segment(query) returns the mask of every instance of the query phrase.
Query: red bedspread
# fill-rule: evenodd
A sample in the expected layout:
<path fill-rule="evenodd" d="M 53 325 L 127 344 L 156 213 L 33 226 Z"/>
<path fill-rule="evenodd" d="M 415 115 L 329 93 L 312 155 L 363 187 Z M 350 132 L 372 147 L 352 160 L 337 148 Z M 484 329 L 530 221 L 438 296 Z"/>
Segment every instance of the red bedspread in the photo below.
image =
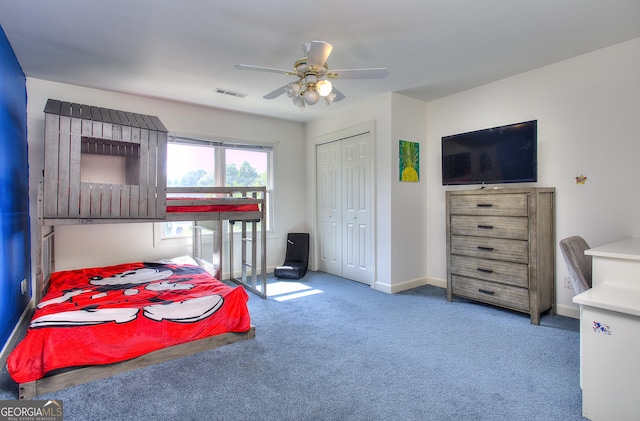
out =
<path fill-rule="evenodd" d="M 23 383 L 36 380 L 53 370 L 69 367 L 108 364 L 127 360 L 166 347 L 228 332 L 244 332 L 250 329 L 250 318 L 247 307 L 248 295 L 242 287 L 230 287 L 220 282 L 197 266 L 153 263 L 133 263 L 106 267 L 57 272 L 53 274 L 49 290 L 38 306 L 25 337 L 10 354 L 7 363 L 8 372 L 16 382 Z"/>
<path fill-rule="evenodd" d="M 257 203 L 241 204 L 215 204 L 181 205 L 178 201 L 195 201 L 199 200 L 204 201 L 211 200 L 211 198 L 187 198 L 183 197 L 179 198 L 175 197 L 167 197 L 168 201 L 166 211 L 170 213 L 191 212 L 255 212 L 259 211 L 259 207 Z M 235 200 L 239 200 L 236 197 Z M 169 203 L 173 201 L 173 204 Z"/>

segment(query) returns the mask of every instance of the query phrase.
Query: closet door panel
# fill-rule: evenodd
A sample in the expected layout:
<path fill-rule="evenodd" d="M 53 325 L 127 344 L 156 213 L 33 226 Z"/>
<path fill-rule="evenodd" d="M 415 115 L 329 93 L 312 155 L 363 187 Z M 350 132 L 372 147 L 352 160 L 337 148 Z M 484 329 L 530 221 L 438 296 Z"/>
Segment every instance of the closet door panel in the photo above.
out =
<path fill-rule="evenodd" d="M 371 285 L 373 278 L 373 260 L 372 255 L 374 239 L 372 221 L 372 166 L 371 137 L 370 132 L 317 146 L 317 187 L 319 262 L 318 266 L 319 270 Z"/>
<path fill-rule="evenodd" d="M 342 277 L 342 232 L 341 211 L 342 207 L 341 186 L 341 154 L 340 141 L 317 146 L 317 181 L 318 209 L 319 253 L 319 270 L 337 275 Z"/>
<path fill-rule="evenodd" d="M 343 158 L 342 163 L 343 185 L 343 232 L 345 236 L 343 240 L 343 255 L 345 259 L 343 266 L 343 276 L 367 284 L 371 284 L 371 261 L 369 257 L 372 249 L 371 222 L 371 207 L 370 146 L 370 133 L 364 134 L 342 140 L 342 148 Z"/>

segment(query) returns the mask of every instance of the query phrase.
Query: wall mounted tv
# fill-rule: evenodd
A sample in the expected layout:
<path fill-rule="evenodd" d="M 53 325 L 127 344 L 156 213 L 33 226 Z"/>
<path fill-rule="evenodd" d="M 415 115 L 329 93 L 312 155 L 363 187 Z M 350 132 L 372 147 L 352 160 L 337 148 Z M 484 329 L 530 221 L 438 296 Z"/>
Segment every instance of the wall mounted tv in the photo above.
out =
<path fill-rule="evenodd" d="M 488 184 L 537 182 L 537 120 L 524 122 L 442 137 L 442 185 L 448 185 Z"/>

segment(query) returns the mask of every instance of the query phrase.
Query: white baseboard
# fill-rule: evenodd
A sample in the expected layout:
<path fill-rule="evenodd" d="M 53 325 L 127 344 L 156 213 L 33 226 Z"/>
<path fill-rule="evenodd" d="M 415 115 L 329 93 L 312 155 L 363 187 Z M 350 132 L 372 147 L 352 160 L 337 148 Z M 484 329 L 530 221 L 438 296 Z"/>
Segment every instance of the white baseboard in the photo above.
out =
<path fill-rule="evenodd" d="M 574 307 L 572 306 L 562 305 L 558 305 L 556 308 L 556 314 L 576 319 L 580 319 L 580 313 L 579 308 Z"/>
<path fill-rule="evenodd" d="M 428 278 L 428 284 L 436 286 L 442 288 L 446 289 L 447 287 L 447 283 L 446 279 L 430 278 Z"/>
<path fill-rule="evenodd" d="M 388 293 L 393 294 L 408 290 L 422 286 L 428 285 L 432 285 L 440 287 L 446 288 L 446 281 L 432 278 L 419 278 L 391 285 L 387 283 L 381 282 L 376 282 L 374 288 L 379 291 Z"/>
<path fill-rule="evenodd" d="M 426 282 L 422 280 L 410 280 L 397 284 L 389 285 L 391 284 L 380 282 L 376 282 L 374 288 L 379 291 L 391 294 L 399 293 L 400 292 L 418 287 L 426 284 Z"/>

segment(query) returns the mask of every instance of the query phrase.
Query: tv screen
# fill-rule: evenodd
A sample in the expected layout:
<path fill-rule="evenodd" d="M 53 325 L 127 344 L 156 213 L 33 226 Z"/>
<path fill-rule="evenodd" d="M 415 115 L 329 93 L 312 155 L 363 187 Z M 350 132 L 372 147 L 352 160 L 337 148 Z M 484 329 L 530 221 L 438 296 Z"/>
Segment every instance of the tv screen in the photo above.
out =
<path fill-rule="evenodd" d="M 537 120 L 524 122 L 459 134 L 442 137 L 442 185 L 490 184 L 531 182 L 537 182 Z"/>

